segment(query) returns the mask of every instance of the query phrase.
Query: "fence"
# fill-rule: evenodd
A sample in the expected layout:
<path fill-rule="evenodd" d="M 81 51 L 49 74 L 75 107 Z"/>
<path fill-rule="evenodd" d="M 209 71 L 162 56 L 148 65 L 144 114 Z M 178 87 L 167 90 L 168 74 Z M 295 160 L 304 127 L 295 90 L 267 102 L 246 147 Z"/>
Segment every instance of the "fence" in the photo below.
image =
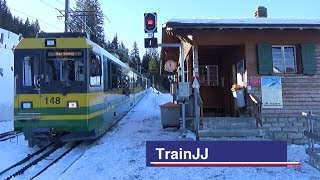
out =
<path fill-rule="evenodd" d="M 307 113 L 303 112 L 302 115 L 306 117 L 308 125 L 308 131 L 304 131 L 304 135 L 308 137 L 308 143 L 309 145 L 307 149 L 306 148 L 306 152 L 309 156 L 309 164 L 319 170 L 320 170 L 320 149 L 319 147 L 315 147 L 316 142 L 320 142 L 320 137 L 319 133 L 316 133 L 314 128 L 316 122 L 320 123 L 320 116 L 312 114 L 312 112 Z"/>

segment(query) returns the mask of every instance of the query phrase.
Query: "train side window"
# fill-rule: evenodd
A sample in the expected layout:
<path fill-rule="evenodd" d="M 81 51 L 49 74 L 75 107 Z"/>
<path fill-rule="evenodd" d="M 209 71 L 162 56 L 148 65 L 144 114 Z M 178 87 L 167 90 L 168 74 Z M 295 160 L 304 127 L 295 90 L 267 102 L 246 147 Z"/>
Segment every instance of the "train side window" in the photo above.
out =
<path fill-rule="evenodd" d="M 78 81 L 84 81 L 84 62 L 82 61 L 75 61 L 75 72 L 76 70 L 75 76 L 76 74 L 75 80 Z"/>
<path fill-rule="evenodd" d="M 118 84 L 118 88 L 122 88 L 122 77 L 121 72 L 122 74 L 122 70 L 120 66 L 117 66 L 117 72 Z"/>
<path fill-rule="evenodd" d="M 103 75 L 103 85 L 104 91 L 105 93 L 108 89 L 109 83 L 108 85 L 109 81 L 108 83 L 109 79 L 108 81 L 109 77 L 108 79 L 109 76 L 108 71 L 109 73 L 108 69 L 109 71 L 109 64 L 108 62 L 107 64 L 108 60 L 106 56 L 103 56 L 103 73 L 102 71 Z"/>
<path fill-rule="evenodd" d="M 33 84 L 33 79 L 34 75 L 39 75 L 39 69 L 38 58 L 33 56 L 25 56 L 23 60 L 23 86 L 32 86 Z"/>
<path fill-rule="evenodd" d="M 30 56 L 26 56 L 25 58 L 24 56 L 23 67 L 23 86 L 32 86 L 32 71 L 31 58 Z"/>
<path fill-rule="evenodd" d="M 101 68 L 101 60 L 99 56 L 94 53 L 91 52 L 90 57 L 90 85 L 93 86 L 100 86 L 101 84 L 101 73 L 102 75 Z"/>
<path fill-rule="evenodd" d="M 112 63 L 111 64 L 111 88 L 112 90 L 116 90 L 120 87 L 118 87 L 119 83 L 117 72 L 117 68 L 116 64 Z"/>
<path fill-rule="evenodd" d="M 122 70 L 121 66 L 120 66 L 115 63 L 110 59 L 108 59 L 108 72 L 109 78 L 108 76 L 109 85 L 109 89 L 112 90 L 119 90 L 117 89 L 122 88 Z"/>

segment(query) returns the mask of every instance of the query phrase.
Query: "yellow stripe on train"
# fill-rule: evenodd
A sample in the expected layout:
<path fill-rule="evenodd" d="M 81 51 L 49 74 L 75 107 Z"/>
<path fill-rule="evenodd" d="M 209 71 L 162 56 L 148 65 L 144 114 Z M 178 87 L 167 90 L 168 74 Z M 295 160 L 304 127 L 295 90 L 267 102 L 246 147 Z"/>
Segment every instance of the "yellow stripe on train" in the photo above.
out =
<path fill-rule="evenodd" d="M 67 103 L 67 101 L 78 101 L 79 103 L 79 107 L 84 107 L 96 105 L 103 103 L 106 101 L 111 101 L 115 98 L 120 98 L 115 96 L 115 94 L 120 95 L 122 92 L 122 90 L 117 90 L 115 91 L 102 92 L 86 93 L 70 93 L 66 95 L 58 94 L 41 94 L 41 96 L 38 94 L 20 94 L 16 95 L 15 99 L 14 108 L 19 108 L 20 104 L 19 102 L 28 102 L 32 101 L 33 103 L 33 108 L 49 108 L 66 107 Z M 142 88 L 134 88 L 134 93 L 138 92 L 142 90 Z M 55 103 L 58 102 L 60 103 Z"/>
<path fill-rule="evenodd" d="M 106 109 L 95 112 L 88 115 L 47 115 L 40 118 L 38 119 L 41 120 L 85 120 L 93 118 L 102 114 L 112 109 L 109 108 L 107 109 Z"/>
<path fill-rule="evenodd" d="M 66 95 L 58 94 L 42 94 L 41 96 L 38 94 L 18 94 L 15 99 L 15 101 L 24 102 L 32 101 L 33 103 L 33 108 L 44 108 L 46 107 L 51 108 L 62 107 L 66 107 L 67 100 L 68 101 L 78 101 L 80 107 L 85 107 L 99 104 L 104 103 L 104 101 L 109 99 L 105 99 L 103 98 L 107 96 L 107 93 L 100 92 L 96 93 L 70 93 Z M 19 103 L 15 102 L 15 108 L 19 108 Z"/>
<path fill-rule="evenodd" d="M 46 47 L 45 44 L 45 38 L 24 38 L 23 41 L 20 41 L 17 46 L 16 49 L 50 49 L 55 48 L 53 49 L 59 48 L 63 49 L 64 48 L 68 49 L 69 48 L 75 49 L 76 48 L 92 48 L 92 46 L 88 44 L 87 39 L 83 38 L 56 38 L 56 46 L 54 47 Z"/>

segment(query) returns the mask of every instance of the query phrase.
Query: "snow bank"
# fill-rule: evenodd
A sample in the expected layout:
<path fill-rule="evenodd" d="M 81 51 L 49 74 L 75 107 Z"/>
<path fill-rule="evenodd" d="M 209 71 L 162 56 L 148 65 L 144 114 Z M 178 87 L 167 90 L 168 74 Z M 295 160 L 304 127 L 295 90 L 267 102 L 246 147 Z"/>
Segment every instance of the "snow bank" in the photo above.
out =
<path fill-rule="evenodd" d="M 0 132 L 1 132 L 13 129 L 12 127 L 13 117 L 13 110 L 14 82 L 13 80 L 14 74 L 13 70 L 14 62 L 13 48 L 17 45 L 18 41 L 18 35 L 6 30 L 0 28 L 0 67 L 1 71 L 0 78 Z"/>
<path fill-rule="evenodd" d="M 1 133 L 13 130 L 13 106 L 9 104 L 5 104 L 4 103 L 0 104 L 0 133 Z"/>

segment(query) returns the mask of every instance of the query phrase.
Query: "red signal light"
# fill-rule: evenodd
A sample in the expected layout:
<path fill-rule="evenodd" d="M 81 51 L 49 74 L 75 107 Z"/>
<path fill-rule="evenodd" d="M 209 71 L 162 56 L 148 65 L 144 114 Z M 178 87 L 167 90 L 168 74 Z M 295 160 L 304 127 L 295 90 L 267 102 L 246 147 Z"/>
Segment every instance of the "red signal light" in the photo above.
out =
<path fill-rule="evenodd" d="M 152 19 L 148 19 L 150 20 L 147 20 L 147 24 L 151 26 L 152 24 L 153 26 L 154 21 Z"/>
<path fill-rule="evenodd" d="M 144 16 L 144 23 L 145 33 L 152 33 L 157 32 L 157 14 L 155 13 L 145 13 Z"/>

